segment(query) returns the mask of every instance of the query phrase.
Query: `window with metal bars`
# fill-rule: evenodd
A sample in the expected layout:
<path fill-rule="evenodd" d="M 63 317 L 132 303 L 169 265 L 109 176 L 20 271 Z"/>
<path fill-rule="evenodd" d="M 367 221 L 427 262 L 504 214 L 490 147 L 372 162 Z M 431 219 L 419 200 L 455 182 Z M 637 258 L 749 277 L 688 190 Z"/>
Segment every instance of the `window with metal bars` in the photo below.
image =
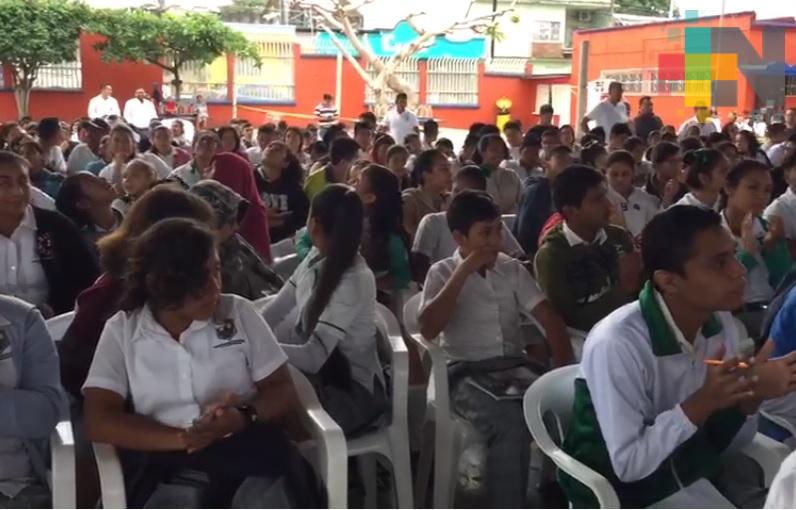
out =
<path fill-rule="evenodd" d="M 396 76 L 404 80 L 415 91 L 419 91 L 419 61 L 415 58 L 410 58 L 399 64 L 396 69 Z M 369 86 L 365 85 L 365 103 L 371 105 L 375 103 L 375 99 L 373 91 Z M 385 85 L 383 93 L 388 103 L 393 103 L 397 93 Z M 378 74 L 371 64 L 369 63 L 366 70 L 371 79 L 375 79 Z M 386 64 L 389 60 L 389 58 L 384 57 L 379 59 Z"/>
<path fill-rule="evenodd" d="M 199 62 L 188 62 L 183 65 L 180 71 L 180 77 L 182 82 L 180 100 L 192 100 L 198 94 L 202 94 L 207 101 L 222 101 L 227 100 L 227 61 L 226 56 L 221 56 L 209 65 Z M 172 83 L 174 76 L 170 72 L 163 70 L 163 93 L 165 98 L 174 97 L 175 91 Z"/>
<path fill-rule="evenodd" d="M 478 106 L 479 102 L 478 87 L 478 59 L 440 58 L 442 59 L 428 59 L 427 64 L 426 103 L 435 106 Z"/>
<path fill-rule="evenodd" d="M 294 56 L 291 41 L 262 41 L 256 43 L 262 63 L 259 68 L 255 65 L 255 61 L 251 59 L 236 58 L 235 66 L 235 87 L 238 100 L 243 101 L 249 100 L 278 103 L 293 102 L 295 98 Z"/>
<path fill-rule="evenodd" d="M 35 82 L 33 88 L 43 90 L 78 90 L 82 89 L 82 64 L 80 58 L 80 49 L 79 46 L 74 60 L 72 61 L 46 65 L 40 68 Z M 0 75 L 0 82 L 2 78 Z"/>

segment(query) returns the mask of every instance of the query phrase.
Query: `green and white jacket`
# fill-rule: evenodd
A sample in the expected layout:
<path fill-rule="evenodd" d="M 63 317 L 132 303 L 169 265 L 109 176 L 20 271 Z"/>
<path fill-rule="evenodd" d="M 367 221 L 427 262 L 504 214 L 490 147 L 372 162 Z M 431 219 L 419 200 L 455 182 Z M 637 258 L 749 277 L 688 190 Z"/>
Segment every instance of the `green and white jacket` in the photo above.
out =
<path fill-rule="evenodd" d="M 648 281 L 637 300 L 618 309 L 595 326 L 587 338 L 578 378 L 575 383 L 575 399 L 572 419 L 563 444 L 565 451 L 604 476 L 612 483 L 623 507 L 646 507 L 686 487 L 700 479 L 710 479 L 719 473 L 721 466 L 720 457 L 727 449 L 740 447 L 751 441 L 757 428 L 757 415 L 747 416 L 733 408 L 714 413 L 701 428 L 694 425 L 685 415 L 680 404 L 703 385 L 707 369 L 704 359 L 716 359 L 722 344 L 726 350 L 726 358 L 736 354 L 740 340 L 731 313 L 716 312 L 702 328 L 693 344 L 687 342 L 675 324 L 662 298 Z M 560 473 L 560 482 L 574 507 L 595 507 L 597 502 L 590 490 L 564 473 Z"/>

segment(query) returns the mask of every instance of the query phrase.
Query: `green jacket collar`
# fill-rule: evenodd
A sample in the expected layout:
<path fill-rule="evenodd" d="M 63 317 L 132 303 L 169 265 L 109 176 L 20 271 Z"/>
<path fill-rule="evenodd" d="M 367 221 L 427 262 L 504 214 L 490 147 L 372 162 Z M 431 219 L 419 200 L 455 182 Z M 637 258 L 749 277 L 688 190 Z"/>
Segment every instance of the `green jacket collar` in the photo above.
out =
<path fill-rule="evenodd" d="M 655 291 L 651 281 L 647 281 L 639 296 L 639 303 L 642 315 L 648 327 L 654 354 L 658 356 L 665 356 L 679 354 L 683 352 L 677 340 L 671 324 L 667 321 L 654 295 Z M 722 330 L 722 324 L 714 313 L 703 326 L 701 332 L 706 339 L 719 334 Z"/>

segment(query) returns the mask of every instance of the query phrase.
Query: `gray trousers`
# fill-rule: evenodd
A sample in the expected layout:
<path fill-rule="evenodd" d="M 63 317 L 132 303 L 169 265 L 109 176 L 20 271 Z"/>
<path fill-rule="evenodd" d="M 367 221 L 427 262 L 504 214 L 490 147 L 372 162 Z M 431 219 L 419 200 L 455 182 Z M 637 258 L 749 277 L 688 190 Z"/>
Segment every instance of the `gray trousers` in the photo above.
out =
<path fill-rule="evenodd" d="M 472 424 L 485 440 L 487 449 L 485 472 L 485 482 L 490 508 L 525 508 L 529 469 L 531 437 L 524 420 L 521 399 L 498 401 L 467 383 L 466 377 L 455 381 L 451 389 L 451 404 L 455 412 Z"/>

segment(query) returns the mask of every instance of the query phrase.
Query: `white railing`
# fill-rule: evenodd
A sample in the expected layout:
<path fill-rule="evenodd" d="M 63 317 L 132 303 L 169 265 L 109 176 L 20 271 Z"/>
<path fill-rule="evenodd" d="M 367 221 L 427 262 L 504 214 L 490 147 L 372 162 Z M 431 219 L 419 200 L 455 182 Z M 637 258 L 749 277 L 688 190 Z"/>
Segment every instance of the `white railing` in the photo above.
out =
<path fill-rule="evenodd" d="M 440 58 L 442 59 L 428 59 L 427 65 L 426 103 L 435 106 L 446 105 L 477 106 L 479 102 L 478 97 L 478 59 Z"/>
<path fill-rule="evenodd" d="M 415 91 L 419 91 L 419 60 L 416 58 L 411 58 L 400 63 L 396 69 L 396 75 L 404 80 Z M 385 85 L 383 93 L 388 103 L 394 103 L 396 92 L 390 89 Z M 375 100 L 373 92 L 366 84 L 366 96 L 365 100 L 366 104 L 373 104 Z M 377 73 L 369 63 L 367 70 L 369 76 L 373 79 L 377 78 Z M 390 59 L 383 56 L 380 60 L 385 63 Z"/>
<path fill-rule="evenodd" d="M 211 70 L 211 65 L 198 62 L 187 62 L 182 66 L 180 74 L 182 81 L 180 99 L 185 100 L 193 99 L 196 95 L 200 93 L 208 100 L 227 100 L 226 66 L 223 70 L 224 80 L 217 78 L 214 81 Z M 164 70 L 163 75 L 163 91 L 164 97 L 173 97 L 175 93 L 172 83 L 174 76 L 169 72 Z"/>
<path fill-rule="evenodd" d="M 74 61 L 64 62 L 54 64 L 46 65 L 40 68 L 34 86 L 35 89 L 65 89 L 78 90 L 82 89 L 82 64 L 80 60 L 80 48 L 78 47 Z"/>
<path fill-rule="evenodd" d="M 517 57 L 497 57 L 485 60 L 485 73 L 490 74 L 511 75 L 524 76 L 526 73 L 529 61 L 527 58 Z"/>
<path fill-rule="evenodd" d="M 294 57 L 291 41 L 262 41 L 256 43 L 262 62 L 260 67 L 257 67 L 254 60 L 237 58 L 235 64 L 235 87 L 238 100 L 254 99 L 255 100 L 284 102 L 295 100 L 294 65 Z"/>

